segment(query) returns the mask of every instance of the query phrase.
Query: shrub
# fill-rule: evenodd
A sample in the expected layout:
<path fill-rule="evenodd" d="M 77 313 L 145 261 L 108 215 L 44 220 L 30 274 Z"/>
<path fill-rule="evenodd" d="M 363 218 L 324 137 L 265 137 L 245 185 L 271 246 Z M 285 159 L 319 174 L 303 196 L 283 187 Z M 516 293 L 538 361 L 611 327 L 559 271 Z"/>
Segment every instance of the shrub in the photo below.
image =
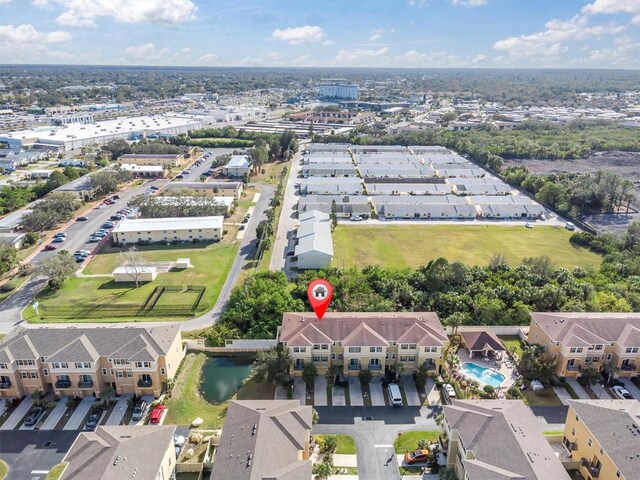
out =
<path fill-rule="evenodd" d="M 368 370 L 362 370 L 359 372 L 359 376 L 361 383 L 366 384 L 370 383 L 370 382 L 372 378 L 372 373 L 371 371 L 367 369 Z"/>
<path fill-rule="evenodd" d="M 4 292 L 3 293 L 14 291 L 16 287 L 13 285 L 9 283 L 6 283 L 0 286 L 0 292 Z"/>
<path fill-rule="evenodd" d="M 337 448 L 338 441 L 336 435 L 327 435 L 322 438 L 320 445 L 320 453 L 325 454 L 330 454 L 334 453 Z"/>
<path fill-rule="evenodd" d="M 518 399 L 522 397 L 522 393 L 520 389 L 514 386 L 510 387 L 507 392 L 512 398 L 514 398 Z"/>
<path fill-rule="evenodd" d="M 495 394 L 495 390 L 493 386 L 489 385 L 485 385 L 483 388 L 483 391 L 489 396 L 494 396 Z"/>

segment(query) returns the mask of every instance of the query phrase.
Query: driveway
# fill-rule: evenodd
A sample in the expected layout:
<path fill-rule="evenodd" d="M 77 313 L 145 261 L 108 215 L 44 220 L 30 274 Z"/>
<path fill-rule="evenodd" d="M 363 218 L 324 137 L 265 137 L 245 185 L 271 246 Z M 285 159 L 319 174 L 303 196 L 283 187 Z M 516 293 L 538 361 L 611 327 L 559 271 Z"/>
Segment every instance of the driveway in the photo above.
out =
<path fill-rule="evenodd" d="M 5 480 L 44 480 L 49 470 L 55 465 L 61 462 L 77 436 L 77 432 L 45 431 L 24 431 L 0 432 L 0 457 L 9 464 L 9 473 Z"/>
<path fill-rule="evenodd" d="M 63 428 L 63 430 L 77 430 L 82 428 L 84 426 L 82 424 L 84 420 L 96 399 L 91 396 L 83 398 Z"/>
<path fill-rule="evenodd" d="M 315 377 L 314 384 L 314 405 L 319 406 L 327 406 L 328 403 L 327 398 L 327 377 L 320 375 Z"/>
<path fill-rule="evenodd" d="M 636 400 L 640 400 L 640 389 L 637 388 L 633 382 L 628 379 L 623 379 L 619 378 L 618 380 L 623 384 L 625 388 Z"/>
<path fill-rule="evenodd" d="M 334 386 L 332 390 L 332 404 L 334 407 L 339 406 L 346 406 L 346 395 L 345 388 L 343 387 Z"/>
<path fill-rule="evenodd" d="M 566 382 L 571 386 L 576 394 L 581 399 L 591 399 L 591 398 L 582 386 L 578 383 L 577 379 L 573 378 L 566 378 Z"/>
<path fill-rule="evenodd" d="M 349 386 L 350 402 L 352 406 L 363 406 L 364 404 L 363 396 L 361 387 L 361 383 L 359 377 L 348 377 Z"/>
<path fill-rule="evenodd" d="M 33 404 L 33 400 L 30 396 L 25 397 L 0 428 L 0 430 L 12 430 L 16 428 L 20 422 L 27 414 Z"/>
<path fill-rule="evenodd" d="M 401 378 L 401 383 L 404 389 L 406 399 L 407 403 L 407 406 L 421 406 L 421 401 L 412 375 L 403 375 Z"/>
<path fill-rule="evenodd" d="M 564 406 L 569 405 L 569 400 L 573 399 L 572 398 L 571 396 L 566 389 L 567 388 L 561 387 L 554 387 L 553 389 L 556 394 L 558 398 L 562 403 Z"/>
<path fill-rule="evenodd" d="M 385 406 L 385 402 L 382 384 L 380 377 L 374 377 L 371 381 L 369 385 L 370 394 L 372 406 Z"/>
<path fill-rule="evenodd" d="M 68 397 L 64 396 L 59 399 L 56 405 L 44 422 L 40 430 L 53 430 L 62 418 L 67 409 L 67 403 Z"/>
<path fill-rule="evenodd" d="M 437 406 L 441 405 L 441 397 L 439 391 L 436 387 L 435 381 L 432 377 L 428 377 L 425 386 L 425 392 L 427 399 L 428 405 L 433 406 Z"/>
<path fill-rule="evenodd" d="M 115 406 L 105 424 L 106 425 L 111 425 L 116 426 L 121 424 L 124 415 L 127 410 L 128 406 L 128 402 L 133 396 L 129 394 L 127 395 L 122 395 L 117 401 Z"/>
<path fill-rule="evenodd" d="M 304 405 L 306 404 L 306 385 L 301 378 L 294 378 L 293 398 L 300 400 L 301 404 Z"/>

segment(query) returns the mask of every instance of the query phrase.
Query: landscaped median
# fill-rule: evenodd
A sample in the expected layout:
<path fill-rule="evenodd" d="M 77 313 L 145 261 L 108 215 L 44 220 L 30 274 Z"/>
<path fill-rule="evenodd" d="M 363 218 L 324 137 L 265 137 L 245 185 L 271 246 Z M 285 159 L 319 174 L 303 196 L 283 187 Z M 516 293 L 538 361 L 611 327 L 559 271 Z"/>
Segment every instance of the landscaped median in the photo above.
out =
<path fill-rule="evenodd" d="M 189 258 L 192 267 L 180 270 L 173 268 L 166 273 L 159 273 L 154 281 L 140 284 L 137 289 L 134 282 L 115 282 L 110 275 L 115 268 L 123 263 L 122 249 L 105 245 L 83 271 L 83 276 L 70 278 L 57 290 L 46 287 L 37 297 L 39 314 L 31 307 L 25 310 L 24 317 L 31 322 L 88 321 L 97 322 L 129 321 L 133 319 L 140 321 L 154 321 L 196 315 L 212 308 L 226 279 L 237 252 L 237 244 L 224 241 L 219 243 L 205 244 L 154 245 L 137 247 L 141 260 L 147 262 L 174 262 L 179 258 Z"/>

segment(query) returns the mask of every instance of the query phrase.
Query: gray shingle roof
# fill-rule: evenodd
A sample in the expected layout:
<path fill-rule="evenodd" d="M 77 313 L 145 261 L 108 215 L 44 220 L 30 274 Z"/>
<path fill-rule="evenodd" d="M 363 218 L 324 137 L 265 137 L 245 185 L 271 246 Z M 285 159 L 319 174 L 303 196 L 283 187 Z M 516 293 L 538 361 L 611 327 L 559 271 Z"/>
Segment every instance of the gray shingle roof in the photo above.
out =
<path fill-rule="evenodd" d="M 0 342 L 0 358 L 10 356 L 16 359 L 34 359 L 45 356 L 46 361 L 68 362 L 85 361 L 93 361 L 100 356 L 123 358 L 134 360 L 134 356 L 138 355 L 145 360 L 154 360 L 159 356 L 167 353 L 176 336 L 180 335 L 180 324 L 166 324 L 142 327 L 124 326 L 77 327 L 73 326 L 38 326 L 18 327 Z"/>
<path fill-rule="evenodd" d="M 312 410 L 310 406 L 302 406 L 298 400 L 276 400 L 270 401 L 251 400 L 247 401 L 232 401 L 229 406 L 219 446 L 215 458 L 210 480 L 298 480 L 311 478 L 311 460 L 299 460 L 299 454 L 305 447 L 312 424 Z"/>
<path fill-rule="evenodd" d="M 93 432 L 81 432 L 65 457 L 64 461 L 69 463 L 60 480 L 121 480 L 127 478 L 134 478 L 138 480 L 155 480 L 165 454 L 168 449 L 173 449 L 173 435 L 175 431 L 175 426 L 100 426 Z"/>

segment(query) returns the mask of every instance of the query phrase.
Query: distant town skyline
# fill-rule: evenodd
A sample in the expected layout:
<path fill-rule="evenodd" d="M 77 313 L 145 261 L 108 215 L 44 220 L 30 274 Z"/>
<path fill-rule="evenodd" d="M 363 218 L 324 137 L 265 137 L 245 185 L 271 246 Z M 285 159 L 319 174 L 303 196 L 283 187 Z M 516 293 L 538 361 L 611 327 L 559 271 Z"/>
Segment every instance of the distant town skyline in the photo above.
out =
<path fill-rule="evenodd" d="M 510 68 L 640 68 L 640 0 L 372 0 L 353 2 L 330 0 L 315 2 L 304 0 L 238 0 L 231 2 L 211 0 L 0 0 L 0 64 L 55 64 L 185 66 L 319 67 Z"/>

